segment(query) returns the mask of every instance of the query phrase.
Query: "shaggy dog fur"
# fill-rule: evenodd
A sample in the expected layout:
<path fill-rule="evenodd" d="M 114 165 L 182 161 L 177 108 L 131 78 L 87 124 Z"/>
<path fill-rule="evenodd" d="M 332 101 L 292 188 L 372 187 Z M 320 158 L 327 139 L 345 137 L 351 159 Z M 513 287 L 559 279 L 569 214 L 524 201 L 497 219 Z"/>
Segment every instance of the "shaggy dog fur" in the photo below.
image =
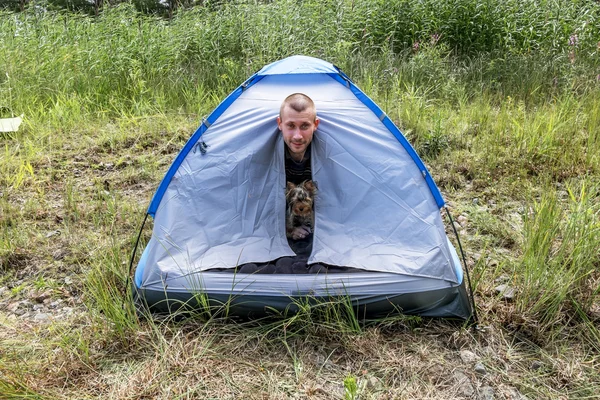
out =
<path fill-rule="evenodd" d="M 292 182 L 287 182 L 286 193 L 286 231 L 287 237 L 295 240 L 302 239 L 310 234 L 314 228 L 314 197 L 316 193 L 316 187 L 312 179 L 295 186 Z"/>

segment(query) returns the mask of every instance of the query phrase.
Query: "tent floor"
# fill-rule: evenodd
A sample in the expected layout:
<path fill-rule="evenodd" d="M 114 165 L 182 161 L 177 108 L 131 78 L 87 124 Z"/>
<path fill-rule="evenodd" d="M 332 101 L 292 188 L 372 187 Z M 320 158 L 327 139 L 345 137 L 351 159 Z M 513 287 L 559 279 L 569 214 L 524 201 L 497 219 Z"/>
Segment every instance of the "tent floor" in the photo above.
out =
<path fill-rule="evenodd" d="M 319 274 L 365 272 L 357 268 L 336 266 L 318 263 L 308 265 L 307 261 L 312 250 L 313 235 L 311 234 L 304 239 L 296 240 L 288 239 L 288 243 L 290 247 L 296 254 L 296 256 L 288 257 L 284 257 L 265 263 L 249 263 L 240 265 L 238 268 L 215 268 L 206 271 L 208 272 L 225 272 L 247 274 Z"/>

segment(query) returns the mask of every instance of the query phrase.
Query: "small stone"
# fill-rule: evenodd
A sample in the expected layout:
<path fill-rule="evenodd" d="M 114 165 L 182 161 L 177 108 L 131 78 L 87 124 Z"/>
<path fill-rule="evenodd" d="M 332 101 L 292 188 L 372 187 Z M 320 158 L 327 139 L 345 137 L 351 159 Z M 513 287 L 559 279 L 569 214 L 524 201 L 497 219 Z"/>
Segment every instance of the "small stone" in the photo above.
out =
<path fill-rule="evenodd" d="M 19 307 L 20 306 L 20 302 L 12 302 L 14 303 L 10 303 L 6 308 L 8 311 L 14 313 Z"/>
<path fill-rule="evenodd" d="M 468 350 L 462 350 L 460 353 L 460 357 L 464 364 L 465 363 L 469 363 L 467 364 L 473 363 L 479 360 L 479 357 L 474 353 Z"/>
<path fill-rule="evenodd" d="M 40 304 L 37 304 L 33 306 L 33 311 L 38 311 L 43 309 L 44 307 L 44 306 Z"/>
<path fill-rule="evenodd" d="M 516 291 L 513 287 L 509 286 L 506 284 L 501 284 L 495 288 L 495 290 L 497 294 L 501 294 L 504 299 L 507 300 L 513 300 L 515 296 L 516 292 Z"/>
<path fill-rule="evenodd" d="M 485 386 L 480 389 L 480 394 L 479 399 L 484 400 L 493 400 L 495 397 L 495 393 L 493 388 L 489 386 Z"/>
<path fill-rule="evenodd" d="M 48 305 L 48 308 L 52 309 L 56 309 L 63 301 L 62 299 L 59 299 L 53 302 Z"/>
<path fill-rule="evenodd" d="M 479 374 L 481 375 L 485 375 L 487 372 L 486 368 L 485 367 L 482 363 L 477 363 L 475 366 L 474 371 Z"/>
<path fill-rule="evenodd" d="M 463 215 L 460 215 L 457 219 L 457 220 L 460 225 L 464 227 L 467 223 L 468 221 L 467 217 Z"/>
<path fill-rule="evenodd" d="M 513 387 L 509 387 L 506 392 L 505 394 L 507 399 L 512 400 L 519 400 L 526 399 L 526 397 L 521 394 L 517 389 Z"/>
<path fill-rule="evenodd" d="M 453 373 L 453 376 L 456 382 L 461 386 L 461 390 L 462 394 L 466 397 L 471 397 L 475 394 L 475 390 L 469 379 L 466 374 L 459 370 L 455 370 Z"/>
<path fill-rule="evenodd" d="M 476 205 L 479 204 L 479 198 L 475 197 L 474 199 L 473 197 L 472 203 Z"/>
<path fill-rule="evenodd" d="M 49 319 L 49 315 L 45 313 L 39 313 L 35 315 L 33 319 L 36 321 L 44 321 Z"/>
<path fill-rule="evenodd" d="M 58 230 L 53 230 L 55 231 L 52 231 L 46 234 L 46 238 L 51 238 L 51 237 L 60 235 L 62 233 Z"/>
<path fill-rule="evenodd" d="M 51 298 L 52 293 L 49 291 L 45 291 L 41 293 L 39 293 L 33 296 L 33 300 L 38 303 L 44 303 L 47 299 Z"/>
<path fill-rule="evenodd" d="M 538 370 L 544 366 L 545 365 L 541 362 L 542 361 L 537 360 L 533 361 L 530 368 L 535 371 L 536 370 Z"/>
<path fill-rule="evenodd" d="M 503 274 L 494 280 L 495 283 L 501 284 L 506 282 L 510 280 L 510 277 L 508 275 L 504 274 Z"/>
<path fill-rule="evenodd" d="M 67 285 L 71 285 L 73 282 L 72 278 L 68 276 L 64 278 L 64 283 Z"/>
<path fill-rule="evenodd" d="M 25 309 L 19 308 L 17 309 L 12 313 L 18 316 L 23 316 L 28 312 Z"/>
<path fill-rule="evenodd" d="M 379 385 L 379 380 L 375 377 L 371 376 L 367 381 L 367 385 L 366 383 L 367 388 L 371 390 L 376 389 Z"/>
<path fill-rule="evenodd" d="M 69 252 L 63 249 L 58 249 L 53 252 L 53 259 L 57 261 L 64 259 L 65 257 L 68 253 Z"/>

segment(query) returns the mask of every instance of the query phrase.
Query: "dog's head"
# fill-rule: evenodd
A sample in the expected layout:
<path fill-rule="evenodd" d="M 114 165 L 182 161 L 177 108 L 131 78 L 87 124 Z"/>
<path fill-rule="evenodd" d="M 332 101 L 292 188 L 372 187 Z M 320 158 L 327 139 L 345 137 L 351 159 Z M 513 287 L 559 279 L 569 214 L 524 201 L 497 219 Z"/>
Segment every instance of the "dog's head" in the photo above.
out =
<path fill-rule="evenodd" d="M 307 217 L 311 215 L 314 202 L 314 196 L 316 192 L 316 186 L 312 180 L 309 180 L 297 185 L 287 181 L 286 194 L 286 200 L 288 204 L 288 209 L 291 214 L 303 217 Z"/>

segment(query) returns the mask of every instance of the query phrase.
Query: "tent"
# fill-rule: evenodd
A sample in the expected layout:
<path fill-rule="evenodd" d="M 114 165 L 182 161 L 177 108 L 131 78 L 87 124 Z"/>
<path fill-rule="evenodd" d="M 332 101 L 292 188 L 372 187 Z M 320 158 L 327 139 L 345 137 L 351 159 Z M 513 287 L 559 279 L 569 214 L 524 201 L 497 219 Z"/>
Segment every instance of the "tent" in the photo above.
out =
<path fill-rule="evenodd" d="M 154 219 L 152 234 L 136 266 L 133 282 L 135 299 L 156 311 L 170 311 L 184 304 L 189 307 L 226 304 L 230 314 L 253 317 L 275 312 L 293 312 L 304 298 L 316 301 L 343 296 L 361 316 L 376 318 L 399 312 L 413 315 L 470 319 L 474 310 L 469 301 L 459 256 L 447 236 L 440 211 L 446 203 L 425 166 L 405 137 L 384 112 L 333 64 L 305 56 L 294 56 L 267 65 L 237 88 L 205 119 L 177 156 L 152 198 L 146 214 Z M 279 269 L 280 260 L 295 261 L 298 256 L 285 235 L 285 197 L 284 144 L 275 121 L 283 98 L 294 92 L 305 93 L 314 100 L 321 121 L 311 146 L 313 179 L 318 187 L 315 205 L 315 224 L 303 271 Z M 241 267 L 254 265 L 251 272 Z"/>

